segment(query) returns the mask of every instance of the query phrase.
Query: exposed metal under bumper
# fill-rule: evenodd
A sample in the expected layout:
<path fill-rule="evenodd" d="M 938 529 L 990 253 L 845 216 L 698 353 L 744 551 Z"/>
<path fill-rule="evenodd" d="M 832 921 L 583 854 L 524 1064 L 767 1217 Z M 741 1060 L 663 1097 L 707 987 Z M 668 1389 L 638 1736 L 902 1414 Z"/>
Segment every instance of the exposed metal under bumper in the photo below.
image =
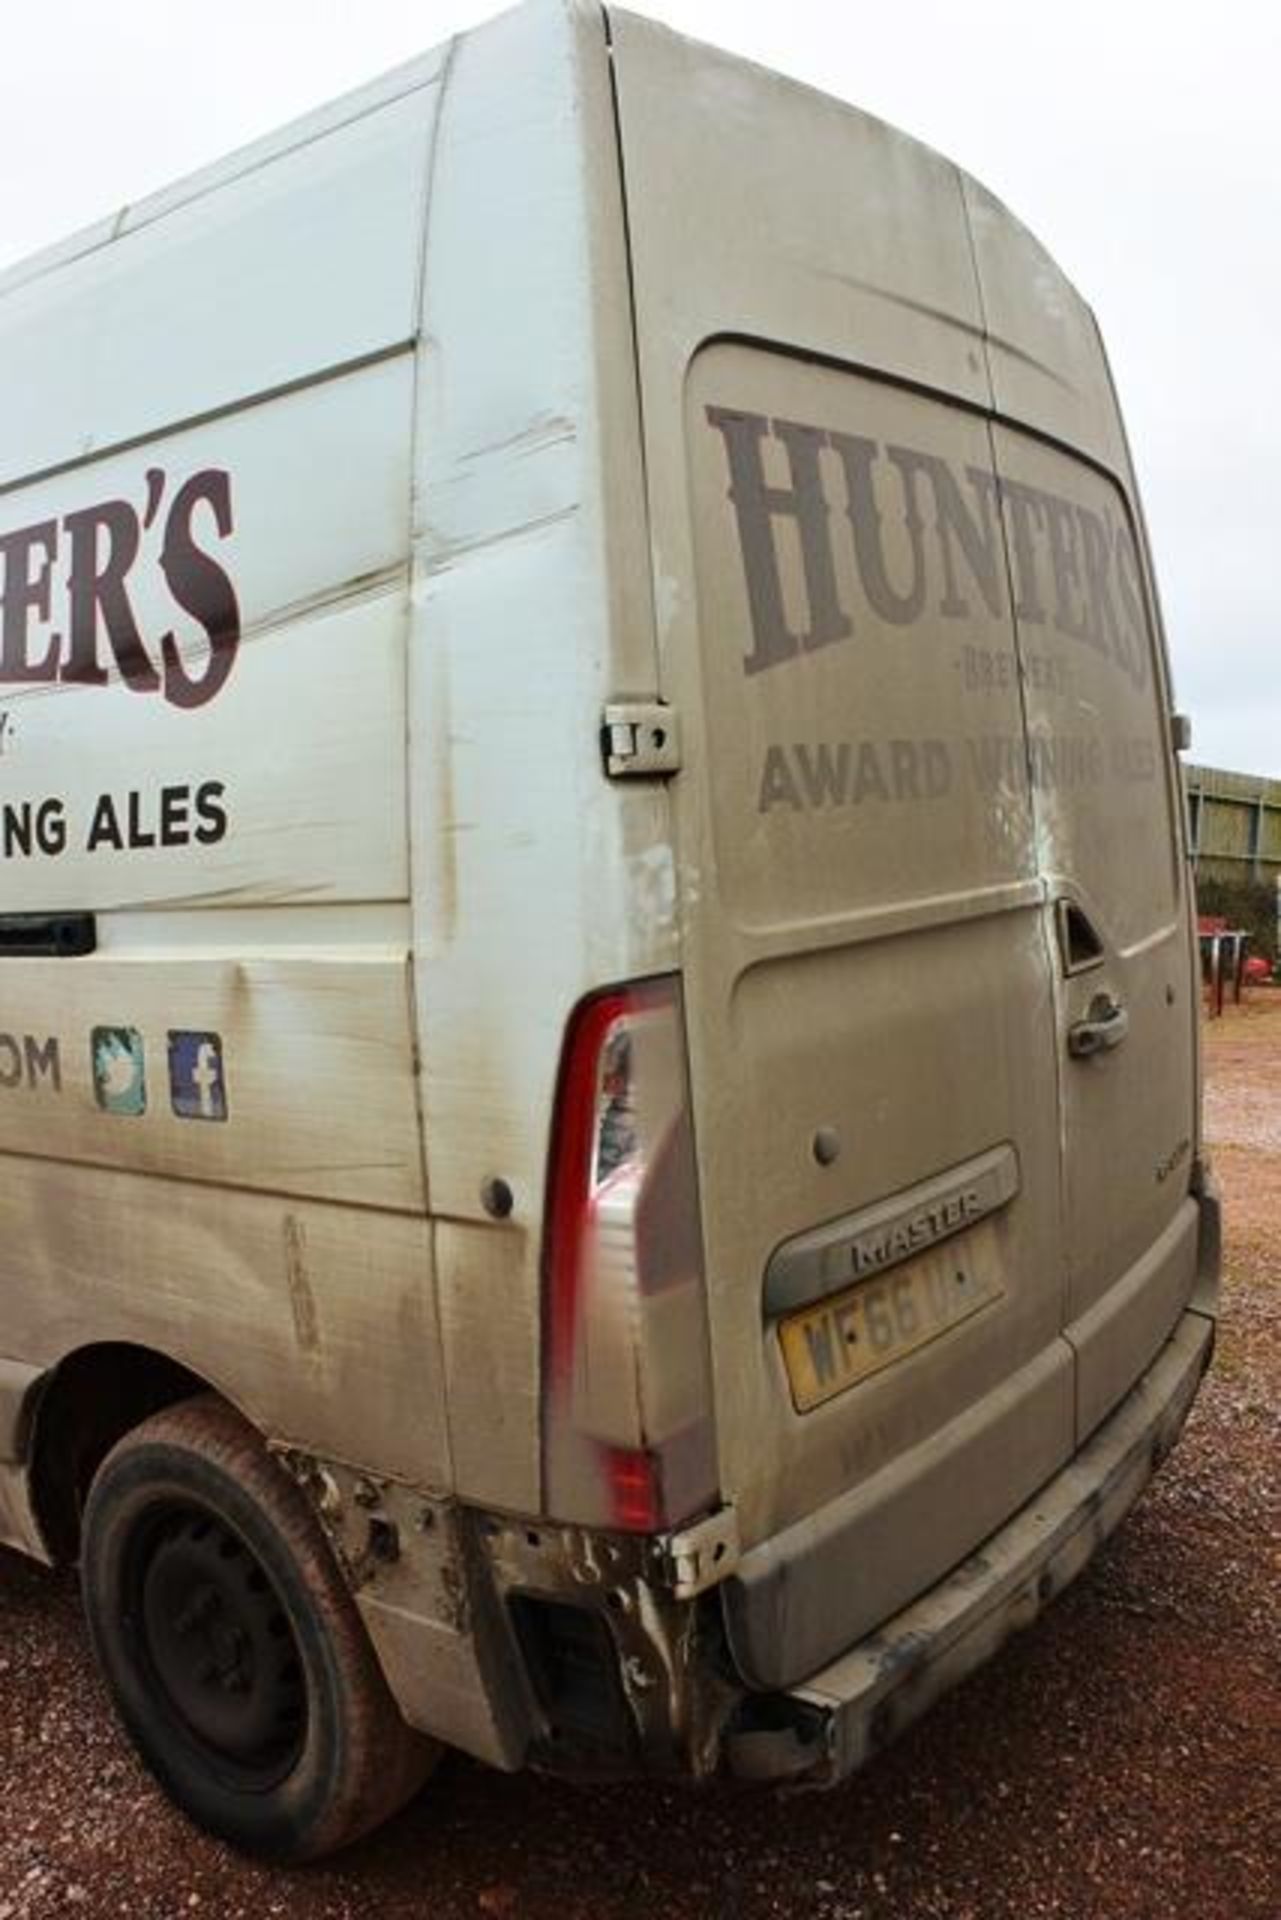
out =
<path fill-rule="evenodd" d="M 1029 1624 L 1048 1601 L 1072 1580 L 1124 1516 L 1178 1436 L 1212 1352 L 1213 1320 L 1191 1309 L 1182 1314 L 1170 1339 L 1112 1416 L 1101 1426 L 1065 1469 L 947 1578 L 809 1679 L 770 1699 L 758 1725 L 730 1735 L 728 1760 L 735 1774 L 759 1779 L 793 1777 L 817 1785 L 834 1785 L 921 1715 L 943 1692 L 985 1661 L 1011 1633 Z"/>

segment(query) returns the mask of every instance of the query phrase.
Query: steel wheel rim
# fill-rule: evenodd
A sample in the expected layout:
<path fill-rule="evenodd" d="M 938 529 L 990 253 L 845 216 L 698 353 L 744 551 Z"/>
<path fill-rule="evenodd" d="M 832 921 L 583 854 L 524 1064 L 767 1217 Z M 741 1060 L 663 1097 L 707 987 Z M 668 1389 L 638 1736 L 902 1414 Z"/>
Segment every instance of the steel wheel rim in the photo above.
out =
<path fill-rule="evenodd" d="M 240 1791 L 269 1792 L 295 1766 L 306 1738 L 308 1711 L 304 1670 L 294 1629 L 274 1583 L 242 1536 L 219 1514 L 194 1502 L 168 1502 L 150 1512 L 132 1536 L 126 1560 L 126 1616 L 147 1693 L 164 1718 L 226 1784 Z"/>

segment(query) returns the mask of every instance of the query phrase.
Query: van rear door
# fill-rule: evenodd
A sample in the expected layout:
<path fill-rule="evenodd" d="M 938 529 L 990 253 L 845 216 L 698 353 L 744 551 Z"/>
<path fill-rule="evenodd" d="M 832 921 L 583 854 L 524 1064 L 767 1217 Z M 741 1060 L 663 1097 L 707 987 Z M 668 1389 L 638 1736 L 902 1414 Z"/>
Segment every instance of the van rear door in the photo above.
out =
<path fill-rule="evenodd" d="M 994 411 L 1008 422 L 993 431 L 1024 687 L 1039 864 L 1046 890 L 1059 1003 L 1068 1336 L 1077 1355 L 1078 1440 L 1088 1435 L 1153 1357 L 1195 1282 L 1197 1208 L 1188 1193 L 1196 1146 L 1198 985 L 1177 768 L 1167 736 L 1171 698 L 1130 457 L 1095 319 L 1035 238 L 974 181 L 962 181 L 982 303 Z"/>
<path fill-rule="evenodd" d="M 1151 1360 L 1192 1289 L 1196 1263 L 1197 1208 L 1188 1193 L 1194 1144 L 1196 995 L 1166 720 L 1168 707 L 1139 530 L 1122 486 L 1090 465 L 1024 433 L 999 427 L 995 441 L 1023 671 L 1038 852 L 1053 921 L 1060 1006 L 1068 1334 L 1078 1355 L 1078 1439 L 1085 1439 Z"/>
<path fill-rule="evenodd" d="M 1068 1458 L 1074 1439 L 1072 1353 L 1064 1340 L 1054 975 L 1039 867 L 973 261 L 955 171 L 908 140 L 801 89 L 617 14 L 612 25 L 631 243 L 663 686 L 685 724 L 685 767 L 673 784 L 685 996 L 706 1252 L 722 1490 L 737 1503 L 746 1554 L 725 1595 L 735 1655 L 748 1678 L 769 1687 L 801 1677 L 953 1564 Z"/>

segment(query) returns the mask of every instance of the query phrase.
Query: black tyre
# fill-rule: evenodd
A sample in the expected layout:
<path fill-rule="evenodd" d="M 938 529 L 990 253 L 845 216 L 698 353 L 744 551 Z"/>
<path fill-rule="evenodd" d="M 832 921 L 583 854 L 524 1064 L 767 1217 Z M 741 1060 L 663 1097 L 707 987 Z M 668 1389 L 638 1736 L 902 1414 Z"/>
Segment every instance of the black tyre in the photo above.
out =
<path fill-rule="evenodd" d="M 95 1651 L 123 1721 L 148 1766 L 177 1803 L 199 1824 L 248 1852 L 283 1862 L 310 1859 L 353 1841 L 396 1810 L 427 1777 L 440 1748 L 406 1727 L 389 1693 L 342 1575 L 304 1496 L 243 1419 L 214 1396 L 201 1396 L 159 1413 L 128 1434 L 104 1460 L 92 1484 L 84 1518 L 82 1568 L 84 1598 Z"/>

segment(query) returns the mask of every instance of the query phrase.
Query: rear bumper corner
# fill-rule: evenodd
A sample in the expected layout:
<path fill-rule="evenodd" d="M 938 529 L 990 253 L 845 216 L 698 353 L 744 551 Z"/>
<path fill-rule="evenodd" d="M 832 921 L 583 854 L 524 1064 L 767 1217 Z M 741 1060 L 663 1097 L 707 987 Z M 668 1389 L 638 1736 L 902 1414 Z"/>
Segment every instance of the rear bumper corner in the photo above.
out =
<path fill-rule="evenodd" d="M 923 1714 L 938 1697 L 988 1659 L 1011 1634 L 1027 1626 L 1080 1571 L 1127 1513 L 1182 1430 L 1214 1345 L 1213 1283 L 1217 1276 L 1217 1242 L 1210 1261 L 1200 1269 L 1198 1294 L 1208 1286 L 1208 1305 L 1186 1309 L 1155 1360 L 1077 1454 L 1036 1496 L 941 1582 L 814 1675 L 780 1694 L 756 1696 L 725 1742 L 729 1771 L 741 1777 L 830 1786 L 847 1776 Z M 1211 1223 L 1217 1234 L 1217 1194 Z"/>

